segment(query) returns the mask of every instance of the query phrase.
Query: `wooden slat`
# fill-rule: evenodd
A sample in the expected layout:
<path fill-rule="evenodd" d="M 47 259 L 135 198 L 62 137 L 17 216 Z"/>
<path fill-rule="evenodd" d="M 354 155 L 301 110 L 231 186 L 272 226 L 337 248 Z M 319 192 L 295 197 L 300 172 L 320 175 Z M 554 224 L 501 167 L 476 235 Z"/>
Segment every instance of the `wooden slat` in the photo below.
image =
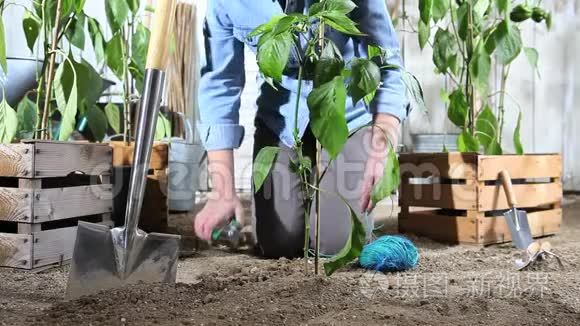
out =
<path fill-rule="evenodd" d="M 0 188 L 0 220 L 33 223 L 40 223 L 48 221 L 98 214 L 103 213 L 108 213 L 112 211 L 112 185 L 93 185 L 89 186 L 85 186 L 45 189 L 36 189 Z"/>
<path fill-rule="evenodd" d="M 559 232 L 561 228 L 562 218 L 562 210 L 559 208 L 548 210 L 535 212 L 527 214 L 531 232 L 533 237 L 540 237 L 555 234 Z M 511 235 L 504 217 L 490 217 L 482 219 L 483 223 L 480 227 L 480 241 L 484 244 L 501 243 L 511 241 Z"/>
<path fill-rule="evenodd" d="M 401 189 L 400 204 L 407 206 L 428 207 L 454 209 L 467 210 L 477 209 L 477 193 L 475 183 L 468 183 L 466 184 L 402 184 Z"/>
<path fill-rule="evenodd" d="M 108 144 L 113 148 L 113 166 L 118 167 L 132 165 L 133 159 L 133 151 L 134 145 L 128 146 L 123 142 L 117 141 L 113 141 Z M 159 170 L 167 168 L 168 162 L 168 145 L 165 143 L 156 142 L 153 146 L 152 151 L 150 164 L 149 169 Z"/>
<path fill-rule="evenodd" d="M 6 188 L 2 187 L 0 190 L 0 220 L 9 221 L 28 222 L 32 222 L 33 212 L 32 205 L 32 201 L 34 197 L 34 190 L 30 189 L 29 190 L 14 188 Z"/>
<path fill-rule="evenodd" d="M 534 207 L 556 203 L 562 200 L 563 195 L 561 181 L 556 182 L 535 184 L 514 184 L 513 188 L 518 205 L 516 207 Z M 487 211 L 505 209 L 510 208 L 503 188 L 500 184 L 495 186 L 486 186 L 480 187 L 478 209 L 481 211 Z"/>
<path fill-rule="evenodd" d="M 89 186 L 85 186 L 35 190 L 34 213 L 34 222 L 38 223 L 55 220 L 92 215 L 111 212 L 113 204 L 112 201 L 113 196 L 112 191 L 112 185 L 93 185 Z"/>
<path fill-rule="evenodd" d="M 474 218 L 459 216 L 452 216 L 440 215 L 435 211 L 423 211 L 401 214 L 399 218 L 399 231 L 428 237 L 432 239 L 444 242 L 472 244 L 478 244 L 482 245 L 507 242 L 511 241 L 511 236 L 507 225 L 503 216 L 495 217 Z M 555 234 L 559 232 L 561 228 L 562 218 L 562 210 L 559 208 L 529 213 L 528 218 L 531 232 L 533 237 L 540 237 Z"/>
<path fill-rule="evenodd" d="M 409 233 L 427 237 L 439 241 L 451 243 L 477 243 L 477 226 L 478 220 L 474 218 L 439 215 L 433 211 L 423 211 L 421 212 L 413 212 L 399 216 L 399 232 L 405 233 Z"/>
<path fill-rule="evenodd" d="M 559 178 L 562 174 L 562 167 L 561 156 L 558 154 L 530 154 L 528 155 L 512 155 L 490 156 L 480 155 L 478 158 L 478 179 L 482 181 L 487 180 L 497 180 L 500 172 L 505 169 L 508 171 L 512 179 L 541 178 Z"/>
<path fill-rule="evenodd" d="M 399 158 L 401 174 L 404 178 L 408 176 L 419 177 L 426 177 L 430 176 L 457 179 L 475 179 L 476 175 L 476 169 L 477 155 L 469 153 L 455 153 L 423 153 L 401 154 Z"/>
<path fill-rule="evenodd" d="M 23 268 L 32 269 L 32 263 L 31 259 L 32 253 L 32 235 L 0 233 L 0 266 L 6 267 Z"/>
<path fill-rule="evenodd" d="M 0 176 L 7 177 L 31 177 L 33 172 L 33 167 L 34 145 L 30 144 L 0 144 Z"/>
<path fill-rule="evenodd" d="M 33 234 L 34 242 L 32 268 L 35 268 L 71 259 L 74 247 L 76 236 L 77 227 L 66 227 L 68 228 L 63 228 L 38 232 Z"/>
<path fill-rule="evenodd" d="M 105 144 L 95 144 L 80 142 L 34 142 L 35 149 L 34 164 L 34 177 L 63 177 L 75 172 L 80 172 L 89 175 L 107 175 L 111 174 L 112 158 L 112 151 L 110 147 Z"/>

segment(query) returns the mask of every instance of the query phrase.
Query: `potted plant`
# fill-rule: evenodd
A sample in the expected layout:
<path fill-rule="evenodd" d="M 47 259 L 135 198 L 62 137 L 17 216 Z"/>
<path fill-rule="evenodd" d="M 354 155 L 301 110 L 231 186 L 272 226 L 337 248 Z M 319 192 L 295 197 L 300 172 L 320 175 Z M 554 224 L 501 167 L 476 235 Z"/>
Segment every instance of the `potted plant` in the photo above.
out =
<path fill-rule="evenodd" d="M 505 101 L 511 64 L 520 55 L 525 55 L 533 69 L 537 69 L 538 53 L 535 49 L 526 47 L 519 26 L 530 21 L 551 26 L 551 14 L 532 1 L 482 0 L 420 0 L 419 5 L 420 18 L 417 27 L 420 48 L 430 45 L 433 50 L 433 62 L 438 73 L 446 76 L 452 85 L 450 92 L 443 92 L 443 98 L 448 104 L 447 116 L 461 131 L 457 139 L 458 153 L 405 154 L 400 157 L 403 180 L 400 197 L 402 212 L 398 223 L 401 230 L 425 235 L 447 241 L 483 244 L 510 241 L 510 236 L 504 220 L 495 216 L 509 207 L 497 179 L 502 169 L 506 169 L 517 182 L 514 189 L 522 207 L 530 207 L 536 210 L 529 218 L 533 234 L 539 236 L 558 232 L 561 221 L 560 201 L 562 196 L 561 175 L 561 158 L 558 154 L 538 155 L 525 155 L 520 139 L 521 111 L 512 138 L 517 156 L 504 154 L 502 138 L 505 118 Z M 501 83 L 498 90 L 491 89 L 490 75 L 493 64 L 501 68 Z M 416 212 L 414 207 L 431 207 L 430 211 Z M 412 178 L 424 178 L 433 177 L 418 182 Z"/>
<path fill-rule="evenodd" d="M 91 65 L 73 55 L 71 49 L 83 49 L 85 44 L 84 36 L 87 17 L 83 10 L 85 1 L 31 1 L 24 14 L 23 25 L 27 43 L 31 51 L 39 39 L 43 64 L 37 79 L 37 88 L 27 93 L 19 103 L 16 111 L 10 107 L 4 97 L 0 105 L 0 175 L 4 180 L 0 189 L 0 220 L 4 221 L 0 236 L 1 250 L 9 253 L 3 260 L 0 265 L 30 269 L 65 261 L 71 257 L 78 219 L 84 219 L 109 224 L 112 207 L 112 187 L 109 181 L 111 170 L 111 150 L 107 145 L 70 141 L 77 128 L 77 121 L 86 116 L 90 125 L 103 120 L 95 104 L 102 91 L 103 80 Z M 0 52 L 0 64 L 8 75 L 5 53 Z M 0 43 L 4 44 L 4 29 L 1 28 Z"/>

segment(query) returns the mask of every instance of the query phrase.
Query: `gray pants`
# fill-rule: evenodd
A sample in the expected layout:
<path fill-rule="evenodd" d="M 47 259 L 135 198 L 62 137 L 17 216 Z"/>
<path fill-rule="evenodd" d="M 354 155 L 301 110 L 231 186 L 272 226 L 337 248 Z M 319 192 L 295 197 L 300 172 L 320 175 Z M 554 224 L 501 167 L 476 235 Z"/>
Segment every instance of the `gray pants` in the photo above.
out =
<path fill-rule="evenodd" d="M 304 203 L 298 176 L 289 170 L 290 159 L 296 157 L 292 149 L 282 144 L 277 136 L 257 120 L 254 144 L 254 158 L 263 146 L 278 146 L 282 148 L 271 172 L 260 191 L 254 194 L 255 230 L 260 254 L 268 258 L 287 257 L 291 258 L 303 255 L 304 239 Z M 361 216 L 359 201 L 365 165 L 368 155 L 366 140 L 370 127 L 358 131 L 349 139 L 339 157 L 334 161 L 321 182 L 321 212 L 320 253 L 328 255 L 336 254 L 345 244 L 350 234 L 351 226 L 350 213 L 343 201 L 333 194 L 339 193 L 347 200 L 358 216 Z M 308 128 L 303 138 L 305 155 L 311 158 L 315 165 L 315 139 Z M 315 209 L 314 203 L 311 210 L 310 247 L 314 249 Z M 328 155 L 323 151 L 322 156 L 323 168 L 328 165 Z"/>

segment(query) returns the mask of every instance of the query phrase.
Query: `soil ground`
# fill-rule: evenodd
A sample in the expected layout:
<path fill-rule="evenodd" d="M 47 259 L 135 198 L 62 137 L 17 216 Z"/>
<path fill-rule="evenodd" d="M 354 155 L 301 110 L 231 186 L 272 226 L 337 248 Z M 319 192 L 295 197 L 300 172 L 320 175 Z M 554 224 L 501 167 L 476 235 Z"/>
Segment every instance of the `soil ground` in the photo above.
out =
<path fill-rule="evenodd" d="M 243 324 L 392 325 L 474 325 L 478 324 L 519 325 L 553 324 L 558 325 L 580 325 L 580 201 L 564 206 L 564 225 L 559 236 L 547 238 L 564 261 L 564 267 L 560 267 L 554 260 L 545 261 L 530 271 L 518 272 L 512 264 L 518 253 L 508 245 L 499 245 L 482 248 L 439 244 L 422 238 L 410 237 L 420 249 L 421 261 L 417 269 L 406 273 L 383 274 L 364 271 L 355 267 L 337 273 L 330 278 L 304 273 L 304 260 L 262 260 L 243 253 L 229 253 L 219 250 L 205 250 L 179 262 L 177 285 L 137 285 L 86 297 L 73 301 L 65 301 L 63 297 L 69 268 L 63 267 L 35 273 L 0 268 L 0 325 L 128 325 L 132 324 L 155 325 L 239 325 Z M 387 228 L 393 228 L 397 220 L 392 220 Z"/>

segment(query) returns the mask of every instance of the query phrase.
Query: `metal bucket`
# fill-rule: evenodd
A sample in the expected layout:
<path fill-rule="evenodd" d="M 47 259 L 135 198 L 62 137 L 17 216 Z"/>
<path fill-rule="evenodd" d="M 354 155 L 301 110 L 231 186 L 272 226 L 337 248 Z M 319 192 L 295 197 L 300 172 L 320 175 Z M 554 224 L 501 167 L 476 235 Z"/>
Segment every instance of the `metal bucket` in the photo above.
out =
<path fill-rule="evenodd" d="M 458 134 L 411 134 L 413 152 L 420 153 L 442 152 L 445 147 L 449 152 L 457 151 L 457 142 Z"/>
<path fill-rule="evenodd" d="M 172 211 L 189 211 L 193 209 L 195 204 L 196 194 L 200 187 L 200 176 L 202 168 L 202 164 L 205 154 L 205 148 L 200 144 L 194 144 L 194 131 L 191 123 L 182 113 L 178 113 L 184 127 L 184 138 L 172 138 L 169 144 L 168 179 L 168 208 Z"/>

